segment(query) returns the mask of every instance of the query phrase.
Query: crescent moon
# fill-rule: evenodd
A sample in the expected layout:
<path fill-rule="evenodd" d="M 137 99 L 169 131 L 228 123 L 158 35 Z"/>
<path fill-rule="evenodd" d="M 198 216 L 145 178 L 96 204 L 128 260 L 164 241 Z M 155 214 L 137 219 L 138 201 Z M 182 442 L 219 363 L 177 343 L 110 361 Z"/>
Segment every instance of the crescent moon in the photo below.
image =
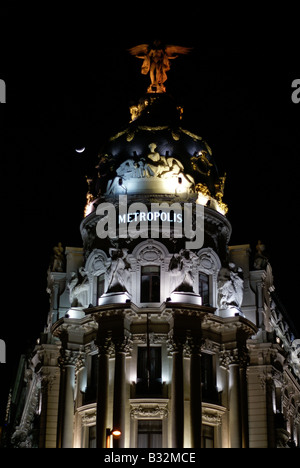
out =
<path fill-rule="evenodd" d="M 80 154 L 84 152 L 85 151 L 85 147 L 82 148 L 78 149 L 75 150 L 75 151 Z"/>

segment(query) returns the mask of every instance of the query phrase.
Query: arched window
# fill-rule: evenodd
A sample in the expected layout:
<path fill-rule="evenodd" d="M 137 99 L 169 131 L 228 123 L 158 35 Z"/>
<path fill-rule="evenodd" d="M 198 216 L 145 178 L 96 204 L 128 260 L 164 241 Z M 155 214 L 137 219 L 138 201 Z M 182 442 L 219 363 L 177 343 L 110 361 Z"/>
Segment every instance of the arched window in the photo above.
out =
<path fill-rule="evenodd" d="M 105 252 L 99 249 L 95 249 L 90 255 L 86 262 L 85 269 L 88 275 L 90 285 L 89 302 L 96 306 L 99 304 L 99 300 L 105 292 L 107 286 L 106 283 L 106 275 L 108 258 Z"/>
<path fill-rule="evenodd" d="M 164 245 L 152 239 L 148 240 L 139 244 L 128 257 L 128 261 L 131 265 L 131 288 L 130 292 L 132 302 L 141 307 L 146 307 L 147 304 L 157 307 L 168 298 L 170 294 L 169 285 L 170 281 L 169 266 L 172 256 Z"/>
<path fill-rule="evenodd" d="M 218 289 L 217 287 L 218 275 L 221 268 L 221 263 L 219 258 L 217 254 L 210 248 L 203 248 L 197 254 L 199 258 L 198 268 L 199 274 L 198 278 L 199 284 L 198 288 L 199 294 L 202 298 L 202 304 L 205 306 L 217 307 L 217 303 Z"/>

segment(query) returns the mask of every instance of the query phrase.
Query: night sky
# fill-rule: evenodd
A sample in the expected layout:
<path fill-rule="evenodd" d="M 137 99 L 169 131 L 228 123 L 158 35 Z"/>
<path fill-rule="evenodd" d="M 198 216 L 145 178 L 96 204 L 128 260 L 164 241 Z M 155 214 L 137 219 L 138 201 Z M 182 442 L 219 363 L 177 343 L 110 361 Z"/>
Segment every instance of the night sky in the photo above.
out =
<path fill-rule="evenodd" d="M 46 289 L 47 270 L 53 247 L 60 241 L 65 246 L 82 246 L 79 228 L 83 213 L 87 188 L 85 176 L 93 174 L 98 153 L 108 137 L 126 127 L 130 119 L 129 107 L 145 94 L 150 78 L 140 75 L 141 61 L 129 55 L 127 49 L 141 43 L 151 42 L 155 37 L 147 35 L 129 40 L 102 41 L 101 48 L 92 59 L 84 46 L 69 54 L 70 42 L 60 51 L 44 50 L 40 57 L 37 48 L 32 56 L 20 46 L 15 50 L 15 65 L 0 71 L 0 78 L 6 81 L 8 103 L 0 105 L 2 247 L 2 279 L 0 337 L 7 343 L 7 365 L 0 365 L 1 403 L 6 401 L 8 384 L 14 373 L 20 354 L 35 342 L 46 323 L 49 305 Z M 292 102 L 292 82 L 300 77 L 300 63 L 291 60 L 285 49 L 273 48 L 269 41 L 257 47 L 222 46 L 222 41 L 214 47 L 199 40 L 186 39 L 163 38 L 168 43 L 194 48 L 191 54 L 173 61 L 166 85 L 168 92 L 184 106 L 184 119 L 181 126 L 202 136 L 210 146 L 220 174 L 228 173 L 224 200 L 229 206 L 228 218 L 234 228 L 230 245 L 250 244 L 253 256 L 258 239 L 265 243 L 274 275 L 276 290 L 296 327 L 300 330 L 300 313 L 298 309 L 299 231 L 299 209 L 300 105 Z M 79 155 L 74 150 L 84 146 L 87 150 Z"/>

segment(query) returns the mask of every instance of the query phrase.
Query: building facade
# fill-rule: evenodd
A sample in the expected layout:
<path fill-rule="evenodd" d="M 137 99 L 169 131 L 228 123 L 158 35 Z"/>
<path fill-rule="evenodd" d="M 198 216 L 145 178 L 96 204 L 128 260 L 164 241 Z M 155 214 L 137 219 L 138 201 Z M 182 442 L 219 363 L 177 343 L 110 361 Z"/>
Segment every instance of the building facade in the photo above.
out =
<path fill-rule="evenodd" d="M 249 245 L 230 246 L 232 228 L 226 216 L 228 209 L 223 200 L 226 175 L 219 175 L 210 147 L 204 140 L 184 127 L 181 109 L 167 93 L 149 89 L 145 98 L 131 108 L 132 119 L 128 126 L 110 139 L 99 156 L 96 175 L 90 179 L 85 214 L 80 227 L 83 245 L 77 248 L 57 246 L 48 273 L 50 308 L 47 325 L 30 358 L 22 358 L 15 386 L 10 395 L 7 416 L 6 445 L 16 447 L 61 448 L 106 448 L 108 433 L 116 428 L 122 433 L 118 438 L 108 437 L 115 448 L 267 448 L 300 446 L 300 340 L 293 335 L 282 307 L 276 296 L 271 267 L 259 242 L 253 264 Z"/>

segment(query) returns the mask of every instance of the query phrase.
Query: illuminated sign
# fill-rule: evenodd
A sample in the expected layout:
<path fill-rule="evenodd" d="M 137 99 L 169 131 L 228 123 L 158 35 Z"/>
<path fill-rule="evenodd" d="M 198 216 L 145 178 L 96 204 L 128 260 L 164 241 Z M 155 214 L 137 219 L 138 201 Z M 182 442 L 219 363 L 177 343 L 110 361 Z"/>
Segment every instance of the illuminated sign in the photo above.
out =
<path fill-rule="evenodd" d="M 173 223 L 183 223 L 183 217 L 182 213 L 173 213 L 161 211 L 157 211 L 153 212 L 149 212 L 145 212 L 127 213 L 127 215 L 123 214 L 124 215 L 119 215 L 119 224 L 125 223 L 129 223 L 134 221 L 136 222 L 140 221 L 141 222 L 155 222 L 157 221 Z"/>
<path fill-rule="evenodd" d="M 128 207 L 127 198 L 126 194 L 119 196 L 119 203 L 117 207 L 113 204 L 109 203 L 100 204 L 97 208 L 96 214 L 101 218 L 97 224 L 96 231 L 99 238 L 104 239 L 108 238 L 115 239 L 125 239 L 129 238 L 134 239 L 141 238 L 146 239 L 150 237 L 154 239 L 161 238 L 170 239 L 172 235 L 176 239 L 186 238 L 190 240 L 186 242 L 186 249 L 201 249 L 204 243 L 204 206 L 198 204 L 186 203 L 182 204 L 178 203 L 169 204 L 165 202 L 160 204 L 158 203 L 152 203 L 149 211 L 145 204 L 137 202 L 132 204 Z"/>

